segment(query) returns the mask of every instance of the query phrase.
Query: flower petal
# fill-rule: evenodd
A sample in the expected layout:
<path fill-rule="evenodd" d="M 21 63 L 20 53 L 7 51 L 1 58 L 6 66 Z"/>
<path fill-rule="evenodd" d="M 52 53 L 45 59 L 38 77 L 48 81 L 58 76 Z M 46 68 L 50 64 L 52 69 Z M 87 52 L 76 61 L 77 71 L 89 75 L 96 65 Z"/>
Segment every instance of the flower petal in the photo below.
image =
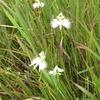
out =
<path fill-rule="evenodd" d="M 64 18 L 62 21 L 62 25 L 67 28 L 70 28 L 71 24 L 71 21 L 70 23 L 69 19 Z"/>
<path fill-rule="evenodd" d="M 57 17 L 58 20 L 60 20 L 64 19 L 64 17 L 62 13 L 62 11 Z"/>
<path fill-rule="evenodd" d="M 40 4 L 41 3 L 37 2 L 33 4 L 34 9 L 35 8 L 39 8 Z"/>
<path fill-rule="evenodd" d="M 43 71 L 47 66 L 48 65 L 44 62 L 41 62 L 39 65 L 39 73 L 42 69 Z"/>
<path fill-rule="evenodd" d="M 57 72 L 64 72 L 64 70 L 60 68 L 56 69 L 59 71 Z"/>
<path fill-rule="evenodd" d="M 44 60 L 46 58 L 44 52 L 42 51 L 39 55 L 42 60 Z"/>
<path fill-rule="evenodd" d="M 55 74 L 54 71 L 49 71 L 49 73 L 50 75 Z"/>
<path fill-rule="evenodd" d="M 40 2 L 40 7 L 43 7 L 44 5 L 44 3 Z"/>
<path fill-rule="evenodd" d="M 34 64 L 39 64 L 41 61 L 40 57 L 36 57 L 36 58 L 32 60 L 31 64 L 28 66 L 36 65 Z"/>
<path fill-rule="evenodd" d="M 59 25 L 59 21 L 57 19 L 53 19 L 51 22 L 51 27 L 55 28 Z"/>

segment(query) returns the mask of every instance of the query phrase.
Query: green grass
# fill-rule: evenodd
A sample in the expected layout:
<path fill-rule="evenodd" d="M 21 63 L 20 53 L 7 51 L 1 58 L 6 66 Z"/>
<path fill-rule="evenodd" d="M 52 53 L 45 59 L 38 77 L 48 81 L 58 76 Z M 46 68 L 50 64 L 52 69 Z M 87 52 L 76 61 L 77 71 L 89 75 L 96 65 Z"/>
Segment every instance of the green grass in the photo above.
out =
<path fill-rule="evenodd" d="M 100 100 L 100 26 L 100 0 L 81 0 L 83 1 L 77 0 L 40 0 L 45 3 L 44 8 L 39 8 L 33 9 L 32 4 L 36 1 L 34 0 L 0 0 L 0 100 L 58 100 Z M 66 18 L 68 18 L 71 22 L 71 26 L 69 30 L 63 27 L 61 31 L 60 31 L 59 27 L 53 29 L 50 25 L 51 20 L 57 16 L 61 11 Z M 38 56 L 41 51 L 44 51 L 46 56 L 46 61 L 48 65 L 46 69 L 40 72 L 36 69 L 35 70 L 31 67 L 29 65 L 32 59 Z M 64 70 L 64 74 L 55 76 L 49 75 L 49 71 L 53 69 L 57 65 Z"/>

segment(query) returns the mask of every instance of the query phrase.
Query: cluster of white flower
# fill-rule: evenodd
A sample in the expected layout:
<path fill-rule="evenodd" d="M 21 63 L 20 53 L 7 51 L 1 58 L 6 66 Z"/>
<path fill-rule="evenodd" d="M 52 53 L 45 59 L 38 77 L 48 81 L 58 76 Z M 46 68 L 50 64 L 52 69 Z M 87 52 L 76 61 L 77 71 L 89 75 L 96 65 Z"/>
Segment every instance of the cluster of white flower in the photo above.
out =
<path fill-rule="evenodd" d="M 63 26 L 66 28 L 70 28 L 71 24 L 71 23 L 68 18 L 67 20 L 62 13 L 62 12 L 54 19 L 52 19 L 51 23 L 51 27 L 54 28 L 56 28 L 58 25 L 61 31 L 62 27 Z M 35 4 L 34 2 L 33 5 L 34 8 L 44 7 L 44 3 L 42 2 L 39 1 L 41 0 L 36 0 Z"/>
<path fill-rule="evenodd" d="M 47 67 L 47 61 L 46 63 L 45 58 L 46 58 L 44 52 L 42 51 L 39 55 L 39 57 L 37 57 L 32 60 L 30 65 L 28 66 L 34 66 L 34 70 L 36 67 L 39 67 L 39 72 L 43 70 Z M 58 75 L 56 74 L 61 75 L 61 72 L 64 72 L 64 70 L 59 68 L 57 67 L 59 66 L 55 66 L 54 70 L 49 71 L 49 74 L 52 75 Z"/>
<path fill-rule="evenodd" d="M 50 22 L 52 28 L 55 28 L 59 26 L 60 30 L 62 30 L 62 26 L 63 26 L 68 29 L 69 27 L 70 29 L 71 23 L 68 18 L 67 20 L 64 15 L 63 16 L 62 11 L 57 17 L 51 20 L 51 24 Z M 34 66 L 34 70 L 36 67 L 39 67 L 39 72 L 43 70 L 47 67 L 47 61 L 46 63 L 45 58 L 46 58 L 44 52 L 42 51 L 39 55 L 39 57 L 34 58 L 29 66 Z M 50 71 L 49 72 L 50 75 L 61 75 L 62 72 L 64 72 L 64 70 L 60 68 L 56 65 L 54 69 Z M 35 1 L 37 2 L 33 3 L 33 7 L 35 8 L 44 7 L 44 3 L 42 2 L 39 1 L 41 0 L 37 0 Z"/>

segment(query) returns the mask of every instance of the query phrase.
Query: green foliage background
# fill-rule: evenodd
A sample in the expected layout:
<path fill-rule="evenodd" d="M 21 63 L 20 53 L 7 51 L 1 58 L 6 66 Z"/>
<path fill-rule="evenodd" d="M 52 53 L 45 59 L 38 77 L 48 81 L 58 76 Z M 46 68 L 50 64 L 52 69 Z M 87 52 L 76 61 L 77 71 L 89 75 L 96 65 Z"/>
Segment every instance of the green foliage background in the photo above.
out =
<path fill-rule="evenodd" d="M 0 0 L 0 100 L 58 100 L 100 100 L 100 1 L 98 0 L 40 0 L 46 4 L 43 8 L 35 9 L 31 5 L 36 1 L 32 0 Z M 41 51 L 44 51 L 46 55 L 46 61 L 48 65 L 47 69 L 39 73 L 37 69 L 35 70 L 31 67 L 29 67 L 30 61 L 34 58 L 38 56 Z M 71 22 L 71 29 L 65 29 L 64 26 L 60 32 L 59 27 L 52 29 L 50 25 L 51 20 L 57 16 L 61 11 L 67 19 L 69 18 Z M 64 73 L 60 76 L 52 76 L 48 74 L 48 71 L 54 68 L 55 65 L 57 65 L 61 68 L 64 69 Z"/>

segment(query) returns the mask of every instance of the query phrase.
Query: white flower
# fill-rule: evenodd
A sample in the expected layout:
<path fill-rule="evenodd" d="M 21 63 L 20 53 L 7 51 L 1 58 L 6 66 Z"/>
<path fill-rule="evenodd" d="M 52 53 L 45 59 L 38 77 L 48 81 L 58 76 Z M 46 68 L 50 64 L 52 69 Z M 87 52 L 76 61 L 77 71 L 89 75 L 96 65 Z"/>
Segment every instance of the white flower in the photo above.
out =
<path fill-rule="evenodd" d="M 36 8 L 43 7 L 44 5 L 44 3 L 43 3 L 38 0 L 35 1 L 37 2 L 33 3 L 33 7 Z"/>
<path fill-rule="evenodd" d="M 32 60 L 31 64 L 28 66 L 30 66 L 34 65 L 34 69 L 37 67 L 39 67 L 39 72 L 47 67 L 47 62 L 46 64 L 45 57 L 46 59 L 44 52 L 43 51 L 38 55 L 41 57 L 36 57 L 36 58 Z"/>
<path fill-rule="evenodd" d="M 42 60 L 44 60 L 46 58 L 44 52 L 42 51 L 39 55 Z"/>
<path fill-rule="evenodd" d="M 59 66 L 55 66 L 54 70 L 50 71 L 49 72 L 50 75 L 54 74 L 52 75 L 58 75 L 56 74 L 61 75 L 62 72 L 64 72 L 64 70 L 57 67 Z"/>
<path fill-rule="evenodd" d="M 67 28 L 70 28 L 71 24 L 71 23 L 68 18 L 67 20 L 63 15 L 61 12 L 57 17 L 56 19 L 52 19 L 51 23 L 51 27 L 53 28 L 57 28 L 55 27 L 59 26 L 61 31 L 62 28 L 62 25 Z"/>

